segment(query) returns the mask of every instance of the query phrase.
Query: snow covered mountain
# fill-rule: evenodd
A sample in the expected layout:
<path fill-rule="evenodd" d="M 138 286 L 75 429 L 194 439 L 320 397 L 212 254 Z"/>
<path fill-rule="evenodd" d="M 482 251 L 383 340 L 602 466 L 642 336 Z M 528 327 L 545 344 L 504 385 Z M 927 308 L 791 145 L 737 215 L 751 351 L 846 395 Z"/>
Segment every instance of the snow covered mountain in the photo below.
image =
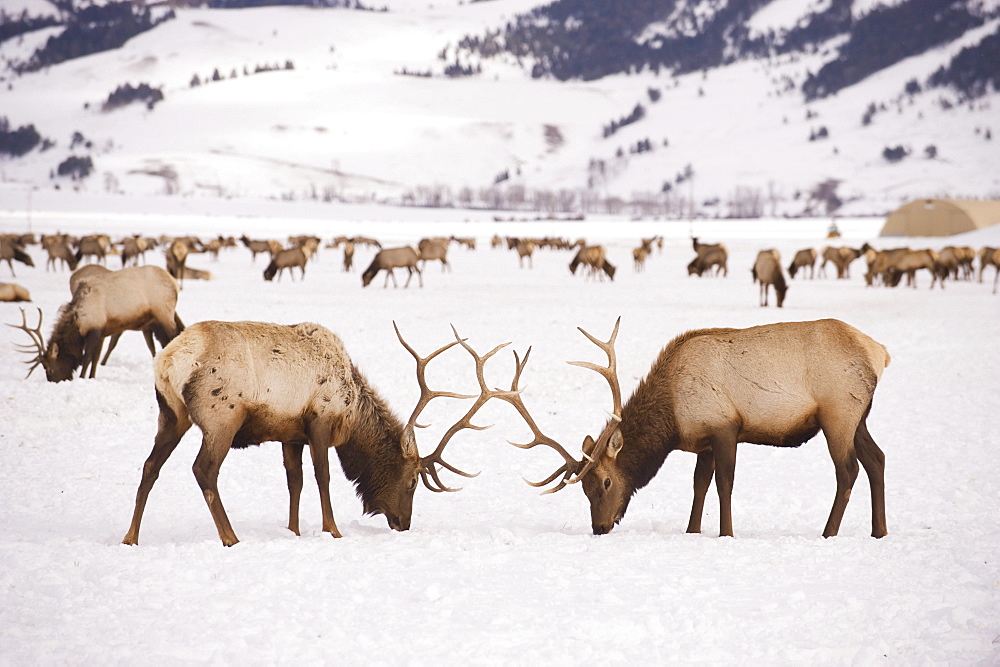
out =
<path fill-rule="evenodd" d="M 987 0 L 952 3 L 927 0 L 681 0 L 671 3 L 564 0 L 540 7 L 537 0 L 354 3 L 349 8 L 288 6 L 232 9 L 116 3 L 74 9 L 70 1 L 12 0 L 0 16 L 0 85 L 0 182 L 0 197 L 22 186 L 136 195 L 388 202 L 427 206 L 483 207 L 570 213 L 608 212 L 647 216 L 867 215 L 883 213 L 914 197 L 1000 197 L 1000 155 L 992 135 L 1000 129 L 995 55 L 1000 38 L 1000 2 Z"/>

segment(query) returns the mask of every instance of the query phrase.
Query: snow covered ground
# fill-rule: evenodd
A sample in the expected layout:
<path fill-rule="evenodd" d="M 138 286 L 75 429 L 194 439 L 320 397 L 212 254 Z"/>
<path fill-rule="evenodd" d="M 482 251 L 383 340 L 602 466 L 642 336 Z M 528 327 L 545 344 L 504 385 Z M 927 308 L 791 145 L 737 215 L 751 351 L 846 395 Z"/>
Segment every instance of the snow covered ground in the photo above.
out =
<path fill-rule="evenodd" d="M 184 213 L 83 215 L 50 207 L 33 212 L 34 231 L 175 232 L 283 237 L 318 230 L 325 238 L 362 231 L 389 244 L 449 233 L 477 236 L 478 250 L 450 249 L 451 273 L 427 266 L 423 289 L 361 288 L 360 275 L 372 252 L 359 249 L 353 273 L 342 273 L 340 250 L 323 249 L 303 281 L 265 282 L 245 247 L 224 252 L 217 263 L 197 255 L 188 264 L 213 272 L 213 281 L 186 282 L 177 309 L 187 324 L 206 319 L 320 322 L 340 335 L 355 361 L 403 419 L 418 397 L 411 359 L 394 338 L 393 319 L 416 350 L 426 354 L 451 339 L 450 323 L 481 352 L 503 341 L 534 352 L 522 379 L 524 400 L 543 430 L 573 450 L 604 423 L 610 403 L 604 380 L 565 361 L 603 357 L 576 329 L 578 325 L 603 338 L 622 316 L 617 348 L 622 390 L 628 396 L 662 346 L 685 329 L 836 317 L 856 326 L 887 346 L 893 358 L 875 395 L 869 428 L 885 454 L 889 536 L 872 540 L 867 479 L 861 474 L 838 538 L 820 537 L 834 494 L 834 473 L 821 435 L 797 450 L 742 445 L 734 499 L 735 538 L 719 538 L 717 500 L 711 491 L 702 535 L 685 535 L 694 457 L 675 452 L 610 535 L 592 536 L 586 500 L 578 487 L 541 497 L 521 479 L 541 479 L 561 462 L 555 452 L 518 450 L 505 443 L 529 439 L 522 421 L 506 404 L 486 405 L 476 422 L 496 424 L 484 433 L 462 432 L 447 449 L 446 459 L 480 477 L 448 480 L 465 488 L 451 495 L 417 490 L 411 531 L 392 532 L 382 517 L 365 517 L 350 485 L 337 470 L 332 483 L 334 511 L 344 539 L 321 534 L 318 497 L 308 474 L 302 505 L 303 537 L 286 531 L 286 494 L 280 447 L 273 443 L 232 453 L 222 468 L 220 491 L 241 544 L 223 548 L 190 470 L 200 439 L 194 428 L 167 463 L 149 499 L 139 547 L 122 546 L 142 466 L 157 426 L 150 359 L 139 335 L 127 334 L 97 379 L 49 384 L 39 370 L 28 380 L 12 346 L 27 336 L 0 326 L 0 664 L 334 663 L 433 664 L 629 662 L 704 662 L 734 664 L 996 664 L 1000 659 L 1000 532 L 996 516 L 1000 487 L 997 444 L 1000 300 L 988 282 L 954 283 L 932 291 L 923 275 L 918 289 L 865 288 L 859 261 L 850 280 L 794 280 L 783 309 L 760 308 L 748 269 L 758 248 L 777 247 L 787 262 L 798 248 L 823 245 L 826 221 L 634 223 L 496 223 L 453 215 L 452 221 L 387 221 L 393 211 L 344 210 L 336 220 L 292 219 L 285 210 L 261 210 L 256 217 Z M 490 235 L 549 231 L 606 243 L 618 271 L 615 282 L 594 282 L 568 273 L 569 254 L 540 250 L 531 269 L 519 269 L 514 252 L 489 249 Z M 37 245 L 34 269 L 16 263 L 18 277 L 44 311 L 47 336 L 60 304 L 68 301 L 67 272 L 47 272 Z M 689 234 L 730 245 L 730 275 L 724 279 L 688 278 Z M 476 390 L 468 355 L 452 349 L 428 368 L 432 387 Z M 441 399 L 424 413 L 433 426 L 417 435 L 425 454 L 464 409 Z M 633 272 L 630 249 L 654 228 L 668 239 L 640 274 Z M 907 240 L 913 246 L 1000 245 L 1000 227 L 955 239 Z M 879 220 L 847 225 L 845 243 L 890 246 L 898 241 L 876 238 Z M 504 350 L 486 367 L 491 385 L 509 383 L 513 358 Z M 0 219 L 5 230 L 23 229 L 24 216 L 6 211 Z M 0 322 L 20 321 L 17 304 L 0 304 Z"/>

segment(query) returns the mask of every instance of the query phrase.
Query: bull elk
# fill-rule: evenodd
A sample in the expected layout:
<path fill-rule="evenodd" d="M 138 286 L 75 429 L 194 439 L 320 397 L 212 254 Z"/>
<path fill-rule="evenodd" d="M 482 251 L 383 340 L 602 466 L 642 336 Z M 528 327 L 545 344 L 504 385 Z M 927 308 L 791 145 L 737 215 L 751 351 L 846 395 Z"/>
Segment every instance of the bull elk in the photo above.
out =
<path fill-rule="evenodd" d="M 391 277 L 395 287 L 399 287 L 394 274 L 394 268 L 405 267 L 408 271 L 408 277 L 404 287 L 408 287 L 414 273 L 418 276 L 419 284 L 422 288 L 422 274 L 417 262 L 419 257 L 417 252 L 410 246 L 382 249 L 377 252 L 370 264 L 362 274 L 362 287 L 367 287 L 380 270 L 384 270 L 387 274 L 385 279 L 384 288 L 387 287 L 388 280 Z"/>
<path fill-rule="evenodd" d="M 89 377 L 94 379 L 104 337 L 116 337 L 126 330 L 151 330 L 162 346 L 166 345 L 184 328 L 175 311 L 178 289 L 176 281 L 161 268 L 147 265 L 110 272 L 104 278 L 83 281 L 73 293 L 71 301 L 62 307 L 47 345 L 41 332 L 42 312 L 39 308 L 38 326 L 29 328 L 23 309 L 21 325 L 7 325 L 25 331 L 31 338 L 31 344 L 19 346 L 35 356 L 25 362 L 31 364 L 28 377 L 38 365 L 42 366 L 50 383 L 71 379 L 78 367 L 82 378 L 90 367 Z"/>
<path fill-rule="evenodd" d="M 455 345 L 462 344 L 475 358 L 480 379 L 485 361 L 500 348 L 480 357 L 459 337 L 423 358 L 395 330 L 401 344 L 415 359 L 420 396 L 406 424 L 401 423 L 349 357 L 339 337 L 320 325 L 308 323 L 287 326 L 269 323 L 204 321 L 191 326 L 165 349 L 154 361 L 156 398 L 159 406 L 158 430 L 151 453 L 144 464 L 132 521 L 123 543 L 136 545 L 145 504 L 162 466 L 193 423 L 202 431 L 204 439 L 192 468 L 224 545 L 231 546 L 239 542 L 222 505 L 217 483 L 220 467 L 230 449 L 281 441 L 289 496 L 289 530 L 298 535 L 303 449 L 308 443 L 320 497 L 323 531 L 341 537 L 333 516 L 329 488 L 329 448 L 335 448 L 346 477 L 354 483 L 366 514 L 383 514 L 392 530 L 403 531 L 410 528 L 413 496 L 419 477 L 431 492 L 455 491 L 440 481 L 438 465 L 459 475 L 472 477 L 442 460 L 443 449 L 462 428 L 481 429 L 470 420 L 492 394 L 484 390 L 469 411 L 446 431 L 433 453 L 420 457 L 414 433 L 420 413 L 435 397 L 476 398 L 427 388 L 424 369 L 431 360 Z"/>
<path fill-rule="evenodd" d="M 779 323 L 742 329 L 728 328 L 693 330 L 676 337 L 664 348 L 630 398 L 622 405 L 614 348 L 620 318 L 607 342 L 579 329 L 608 356 L 606 367 L 587 362 L 569 362 L 598 372 L 610 385 L 615 409 L 596 441 L 588 435 L 583 442 L 583 458 L 578 460 L 539 429 L 523 404 L 517 385 L 529 355 L 522 360 L 515 355 L 516 370 L 510 392 L 497 397 L 511 404 L 522 416 L 534 435 L 532 442 L 514 445 L 527 449 L 544 444 L 561 454 L 565 463 L 542 482 L 528 482 L 539 488 L 560 480 L 544 493 L 556 492 L 569 484 L 580 483 L 590 503 L 593 534 L 607 534 L 623 518 L 631 497 L 654 477 L 670 452 L 677 450 L 695 453 L 694 495 L 687 533 L 700 533 L 706 493 L 714 475 L 720 503 L 720 536 L 733 536 L 731 504 L 737 448 L 739 442 L 797 448 L 822 430 L 835 468 L 837 491 L 823 534 L 825 538 L 837 535 L 861 463 L 869 479 L 872 504 L 872 537 L 887 535 L 884 496 L 884 456 L 865 426 L 877 383 L 890 359 L 886 348 L 858 330 L 838 320 Z"/>
<path fill-rule="evenodd" d="M 751 270 L 754 281 L 759 283 L 760 289 L 759 305 L 763 307 L 768 305 L 769 288 L 773 285 L 776 293 L 777 307 L 782 307 L 788 287 L 783 274 L 780 262 L 780 253 L 775 249 L 769 249 L 760 251 Z"/>

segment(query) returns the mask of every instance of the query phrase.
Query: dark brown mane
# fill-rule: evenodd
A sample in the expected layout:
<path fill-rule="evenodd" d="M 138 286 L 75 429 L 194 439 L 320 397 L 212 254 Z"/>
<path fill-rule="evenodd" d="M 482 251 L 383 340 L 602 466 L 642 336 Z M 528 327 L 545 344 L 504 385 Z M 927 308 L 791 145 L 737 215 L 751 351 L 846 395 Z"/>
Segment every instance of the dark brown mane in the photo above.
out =
<path fill-rule="evenodd" d="M 46 347 L 46 356 L 52 352 L 53 346 L 57 345 L 59 350 L 59 358 L 69 363 L 72 372 L 78 369 L 83 362 L 84 352 L 84 338 L 75 322 L 77 309 L 83 294 L 89 292 L 89 287 L 83 286 L 75 292 L 71 301 L 61 306 L 58 313 L 55 324 Z"/>
<path fill-rule="evenodd" d="M 345 476 L 355 484 L 357 494 L 361 499 L 366 510 L 382 490 L 398 478 L 398 468 L 403 464 L 402 439 L 403 425 L 356 367 L 352 365 L 354 381 L 359 390 L 357 428 L 351 432 L 346 442 L 336 448 Z"/>
<path fill-rule="evenodd" d="M 731 332 L 735 329 L 719 328 L 689 331 L 676 337 L 662 349 L 647 375 L 638 385 L 629 399 L 623 404 L 621 429 L 625 444 L 617 458 L 619 468 L 632 485 L 633 493 L 647 485 L 663 464 L 666 457 L 678 445 L 678 436 L 674 416 L 674 398 L 670 393 L 673 383 L 667 381 L 666 375 L 669 371 L 671 358 L 678 347 L 695 336 Z"/>

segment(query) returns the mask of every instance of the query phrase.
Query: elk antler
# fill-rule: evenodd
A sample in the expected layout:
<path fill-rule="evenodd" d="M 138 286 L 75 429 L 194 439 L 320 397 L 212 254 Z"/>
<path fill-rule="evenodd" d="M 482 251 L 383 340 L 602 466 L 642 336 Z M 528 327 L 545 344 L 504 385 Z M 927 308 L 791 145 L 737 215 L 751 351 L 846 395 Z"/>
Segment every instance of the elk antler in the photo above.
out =
<path fill-rule="evenodd" d="M 580 327 L 579 330 L 590 340 L 604 350 L 608 357 L 608 366 L 604 367 L 588 362 L 576 361 L 567 363 L 593 370 L 605 377 L 611 388 L 615 411 L 611 415 L 612 421 L 602 433 L 591 452 L 584 452 L 582 461 L 575 459 L 556 441 L 542 433 L 525 407 L 520 397 L 520 390 L 517 386 L 522 372 L 530 355 L 530 347 L 523 360 L 515 353 L 516 370 L 511 386 L 511 390 L 496 396 L 512 405 L 522 416 L 534 435 L 534 440 L 525 444 L 509 443 L 523 449 L 529 449 L 541 444 L 548 446 L 556 450 L 564 459 L 565 463 L 545 479 L 539 482 L 533 482 L 526 480 L 531 486 L 542 487 L 563 476 L 556 486 L 543 492 L 543 494 L 554 493 L 568 484 L 579 482 L 585 473 L 589 471 L 605 451 L 615 424 L 621 421 L 622 406 L 614 346 L 620 322 L 619 316 L 610 339 L 606 342 L 600 341 Z"/>
<path fill-rule="evenodd" d="M 35 354 L 36 356 L 23 362 L 31 365 L 25 378 L 29 378 L 34 369 L 43 362 L 45 354 L 45 345 L 43 336 L 41 332 L 42 320 L 42 311 L 38 307 L 38 313 L 39 317 L 38 324 L 35 328 L 31 328 L 27 325 L 26 318 L 26 314 L 23 308 L 20 308 L 22 316 L 22 325 L 11 324 L 7 324 L 7 326 L 25 331 L 29 335 L 32 340 L 32 344 L 14 344 L 21 351 L 30 354 Z"/>
<path fill-rule="evenodd" d="M 456 339 L 438 349 L 426 357 L 422 357 L 403 339 L 394 321 L 393 325 L 401 343 L 417 362 L 416 373 L 421 395 L 407 423 L 407 429 L 428 427 L 416 422 L 417 417 L 434 398 L 441 397 L 464 399 L 477 398 L 475 404 L 465 415 L 449 428 L 433 452 L 421 458 L 420 476 L 425 486 L 433 492 L 457 491 L 461 489 L 447 487 L 440 479 L 436 465 L 438 464 L 454 473 L 466 477 L 476 477 L 479 473 L 472 474 L 462 471 L 443 460 L 442 455 L 445 448 L 455 434 L 465 428 L 480 430 L 487 428 L 474 425 L 470 421 L 474 415 L 490 397 L 483 378 L 483 366 L 487 359 L 508 343 L 499 346 L 483 357 L 479 357 L 452 326 Z M 478 376 L 483 390 L 479 396 L 442 391 L 430 390 L 425 380 L 425 370 L 428 363 L 435 357 L 454 346 L 460 344 L 476 358 Z"/>

